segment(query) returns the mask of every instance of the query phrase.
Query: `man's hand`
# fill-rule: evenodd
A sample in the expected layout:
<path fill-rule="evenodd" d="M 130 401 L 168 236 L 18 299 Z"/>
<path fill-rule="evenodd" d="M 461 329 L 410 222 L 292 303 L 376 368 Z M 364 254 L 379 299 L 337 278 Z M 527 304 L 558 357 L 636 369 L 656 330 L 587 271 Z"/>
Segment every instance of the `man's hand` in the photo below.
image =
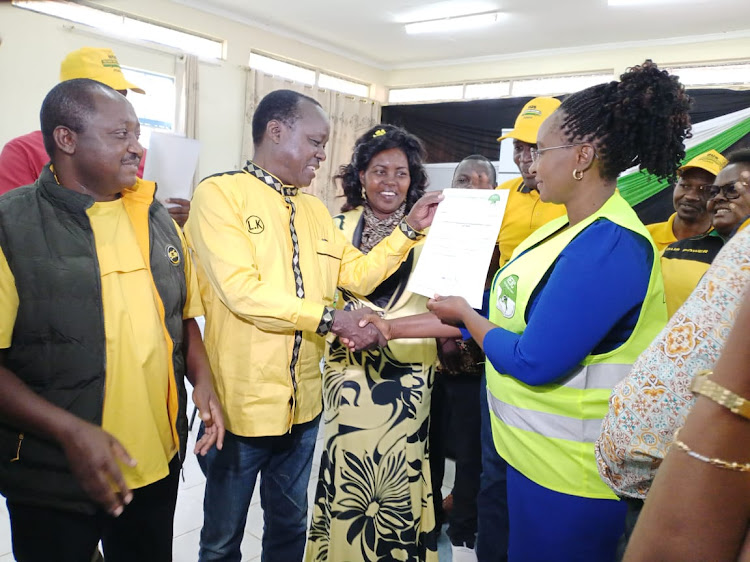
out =
<path fill-rule="evenodd" d="M 345 310 L 338 310 L 335 312 L 333 325 L 331 331 L 342 339 L 340 340 L 351 349 L 357 351 L 371 349 L 385 346 L 388 342 L 374 324 L 367 324 L 361 328 L 359 324 L 360 320 L 366 316 L 375 313 L 369 308 L 365 307 L 358 309 L 349 311 Z"/>
<path fill-rule="evenodd" d="M 172 206 L 167 207 L 168 212 L 175 221 L 181 227 L 183 227 L 189 216 L 190 208 L 191 204 L 189 200 L 178 198 L 171 198 L 164 201 Z"/>
<path fill-rule="evenodd" d="M 200 440 L 195 445 L 194 453 L 205 456 L 214 444 L 219 451 L 223 448 L 225 429 L 221 407 L 218 399 L 209 380 L 203 381 L 194 388 L 192 396 L 194 403 L 200 412 L 200 416 L 205 426 L 204 432 Z"/>
<path fill-rule="evenodd" d="M 457 325 L 465 323 L 466 315 L 474 311 L 464 298 L 452 296 L 448 297 L 444 297 L 437 295 L 434 298 L 429 300 L 426 307 L 444 323 L 451 325 Z"/>
<path fill-rule="evenodd" d="M 117 439 L 97 426 L 77 418 L 65 433 L 61 443 L 73 473 L 79 483 L 90 498 L 100 505 L 109 513 L 115 517 L 119 516 L 132 499 L 132 493 L 125 481 L 117 462 L 118 460 L 128 466 L 133 467 L 137 464 Z"/>
<path fill-rule="evenodd" d="M 406 218 L 407 224 L 417 231 L 421 231 L 430 226 L 434 217 L 438 205 L 444 198 L 442 191 L 431 191 L 423 195 L 414 205 Z"/>

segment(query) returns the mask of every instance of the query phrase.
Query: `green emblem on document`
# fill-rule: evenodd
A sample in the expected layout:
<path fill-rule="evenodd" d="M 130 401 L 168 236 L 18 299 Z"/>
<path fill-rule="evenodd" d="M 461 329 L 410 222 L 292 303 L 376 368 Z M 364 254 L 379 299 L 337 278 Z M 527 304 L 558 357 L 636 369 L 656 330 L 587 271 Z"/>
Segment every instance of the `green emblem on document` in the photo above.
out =
<path fill-rule="evenodd" d="M 500 292 L 497 297 L 496 307 L 502 314 L 506 318 L 512 318 L 515 312 L 516 307 L 517 287 L 518 275 L 511 275 L 501 280 L 499 284 Z"/>
<path fill-rule="evenodd" d="M 501 199 L 501 197 L 497 194 L 492 194 L 488 199 L 489 202 L 494 205 L 494 204 L 498 203 Z"/>

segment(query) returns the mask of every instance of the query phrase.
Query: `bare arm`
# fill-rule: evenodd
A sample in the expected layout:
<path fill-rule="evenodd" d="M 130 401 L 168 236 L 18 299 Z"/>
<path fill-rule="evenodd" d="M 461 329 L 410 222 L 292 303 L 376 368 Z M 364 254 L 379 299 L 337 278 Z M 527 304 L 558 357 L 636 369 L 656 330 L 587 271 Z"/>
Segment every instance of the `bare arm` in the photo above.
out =
<path fill-rule="evenodd" d="M 205 425 L 205 431 L 203 436 L 196 444 L 194 451 L 197 454 L 205 455 L 215 443 L 218 450 L 222 450 L 225 431 L 223 416 L 220 403 L 213 388 L 210 366 L 197 322 L 191 318 L 183 321 L 184 335 L 183 352 L 185 356 L 187 377 L 193 387 L 193 401 L 200 413 L 201 418 Z"/>
<path fill-rule="evenodd" d="M 118 516 L 132 498 L 132 493 L 126 484 L 116 460 L 134 467 L 135 461 L 115 438 L 97 426 L 85 421 L 44 399 L 33 391 L 11 371 L 4 367 L 4 350 L 0 355 L 0 416 L 5 422 L 42 438 L 57 442 L 64 450 L 72 471 L 79 483 L 89 496 L 114 516 Z M 22 444 L 18 454 L 23 457 Z"/>
<path fill-rule="evenodd" d="M 376 326 L 386 340 L 420 338 L 455 338 L 462 337 L 460 329 L 443 323 L 434 315 L 430 313 L 424 313 L 393 319 L 385 319 L 373 313 L 365 316 L 359 323 L 360 327 L 364 327 L 370 324 Z M 347 338 L 341 338 L 342 343 L 351 347 L 355 347 Z"/>
<path fill-rule="evenodd" d="M 624 558 L 629 562 L 652 560 L 671 561 L 694 560 L 737 560 L 746 537 L 750 520 L 750 480 L 747 473 L 720 468 L 694 458 L 673 447 L 667 455 L 657 474 Z M 696 452 L 707 457 L 746 463 L 750 463 L 750 421 L 705 397 L 698 394 L 695 404 L 677 438 Z M 723 352 L 710 379 L 745 398 L 750 398 L 750 292 L 745 298 Z"/>

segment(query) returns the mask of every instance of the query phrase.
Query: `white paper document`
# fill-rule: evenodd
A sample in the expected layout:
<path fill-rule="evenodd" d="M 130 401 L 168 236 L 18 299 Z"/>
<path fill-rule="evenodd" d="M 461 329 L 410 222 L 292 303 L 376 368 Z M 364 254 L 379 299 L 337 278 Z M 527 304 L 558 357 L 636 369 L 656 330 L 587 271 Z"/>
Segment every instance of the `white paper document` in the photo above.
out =
<path fill-rule="evenodd" d="M 443 296 L 463 296 L 473 308 L 481 308 L 486 277 L 503 218 L 509 194 L 508 190 L 447 189 L 443 191 L 445 198 L 438 207 L 416 267 L 409 280 L 408 290 L 432 298 L 437 294 Z"/>
<path fill-rule="evenodd" d="M 157 182 L 157 199 L 167 206 L 165 199 L 172 198 L 191 199 L 193 185 L 193 178 L 197 165 L 201 145 L 200 141 L 169 133 L 153 132 L 150 139 L 143 175 L 144 179 Z"/>

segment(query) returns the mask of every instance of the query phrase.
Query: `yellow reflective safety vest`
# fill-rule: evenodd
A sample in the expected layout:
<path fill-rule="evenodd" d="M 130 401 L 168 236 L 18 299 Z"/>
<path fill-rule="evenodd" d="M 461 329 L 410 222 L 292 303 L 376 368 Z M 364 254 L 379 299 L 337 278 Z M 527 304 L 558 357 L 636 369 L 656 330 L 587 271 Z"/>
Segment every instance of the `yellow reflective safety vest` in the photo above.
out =
<path fill-rule="evenodd" d="M 489 320 L 502 328 L 520 335 L 526 328 L 526 311 L 531 295 L 567 245 L 588 226 L 598 219 L 607 219 L 642 236 L 652 244 L 653 262 L 647 291 L 636 326 L 628 340 L 614 350 L 598 355 L 588 355 L 570 375 L 549 385 L 529 386 L 506 374 L 499 374 L 488 361 L 486 365 L 489 403 L 493 437 L 497 451 L 512 466 L 537 484 L 558 492 L 583 497 L 612 499 L 616 497 L 599 477 L 594 452 L 594 442 L 598 438 L 612 388 L 627 374 L 636 358 L 652 341 L 667 321 L 659 254 L 648 232 L 626 201 L 616 192 L 595 214 L 569 228 L 567 216 L 560 217 L 543 226 L 518 246 L 511 261 L 496 275 L 491 294 Z M 570 318 L 571 329 L 575 331 L 575 318 Z"/>

